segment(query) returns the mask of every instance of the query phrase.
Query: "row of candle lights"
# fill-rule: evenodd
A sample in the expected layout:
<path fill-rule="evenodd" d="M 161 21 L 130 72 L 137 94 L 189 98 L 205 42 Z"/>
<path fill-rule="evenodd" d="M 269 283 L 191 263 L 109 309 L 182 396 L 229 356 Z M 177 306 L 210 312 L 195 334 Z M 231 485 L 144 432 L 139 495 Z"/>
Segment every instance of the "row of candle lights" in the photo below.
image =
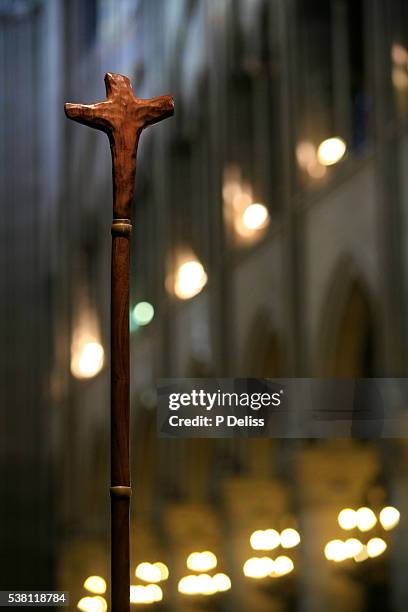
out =
<path fill-rule="evenodd" d="M 216 573 L 212 575 L 208 573 L 216 568 L 218 564 L 218 559 L 212 551 L 193 552 L 186 558 L 186 565 L 189 570 L 197 573 L 189 574 L 181 578 L 178 584 L 178 590 L 181 594 L 193 596 L 202 595 L 207 596 L 222 592 L 228 591 L 231 587 L 231 581 L 228 575 L 224 573 Z"/>
<path fill-rule="evenodd" d="M 341 510 L 338 516 L 338 523 L 341 529 L 348 531 L 356 530 L 362 533 L 367 533 L 373 529 L 378 525 L 385 531 L 390 531 L 398 525 L 400 518 L 400 513 L 396 507 L 388 506 L 382 509 L 377 517 L 373 510 L 367 507 L 361 507 L 356 510 L 349 508 L 345 508 Z M 327 543 L 324 549 L 325 557 L 329 560 L 337 563 L 353 559 L 357 563 L 363 562 L 369 559 L 378 557 L 384 553 L 387 548 L 387 544 L 383 538 L 377 536 L 369 539 L 365 544 L 357 537 L 351 537 L 345 540 L 337 539 L 332 540 Z"/>
<path fill-rule="evenodd" d="M 210 596 L 230 590 L 232 585 L 230 577 L 222 572 L 212 573 L 218 567 L 218 559 L 211 550 L 190 553 L 186 559 L 186 567 L 191 573 L 184 576 L 178 581 L 178 590 L 182 595 L 195 596 Z M 377 516 L 373 510 L 367 507 L 361 507 L 357 509 L 345 508 L 338 513 L 337 523 L 343 531 L 357 530 L 365 534 L 378 525 L 385 531 L 390 531 L 398 525 L 401 513 L 394 506 L 385 506 Z M 165 581 L 169 578 L 169 569 L 163 562 L 140 562 L 135 569 L 135 577 L 144 583 L 130 586 L 130 603 L 135 604 L 153 604 L 163 600 L 163 591 L 158 583 Z M 324 548 L 324 554 L 327 560 L 337 562 L 353 559 L 356 563 L 380 556 L 388 548 L 385 540 L 380 537 L 371 537 L 365 545 L 356 537 L 351 537 L 343 541 L 339 539 L 329 541 Z M 286 554 L 280 554 L 274 558 L 266 555 L 249 557 L 243 564 L 243 574 L 250 579 L 280 578 L 289 574 L 296 568 L 293 559 Z M 295 528 L 285 528 L 280 532 L 271 528 L 253 531 L 249 539 L 250 547 L 255 551 L 269 552 L 280 548 L 285 550 L 294 549 L 301 543 L 300 533 Z M 107 602 L 104 596 L 107 589 L 106 581 L 101 576 L 89 576 L 84 583 L 84 588 L 92 594 L 80 599 L 76 607 L 83 612 L 107 612 Z"/>
<path fill-rule="evenodd" d="M 285 554 L 280 554 L 274 560 L 269 556 L 255 557 L 251 557 L 245 561 L 243 568 L 243 572 L 246 577 L 254 579 L 273 578 L 277 578 L 282 577 L 292 572 L 295 566 L 292 558 Z M 294 528 L 285 528 L 279 533 L 276 529 L 269 528 L 264 530 L 257 530 L 252 533 L 249 542 L 252 549 L 256 551 L 271 551 L 279 548 L 286 549 L 292 549 L 298 546 L 301 540 L 300 535 Z"/>
<path fill-rule="evenodd" d="M 186 595 L 213 595 L 220 592 L 228 591 L 231 587 L 231 579 L 224 573 L 219 572 L 212 575 L 206 573 L 217 567 L 218 561 L 216 556 L 212 551 L 192 552 L 186 559 L 186 565 L 188 569 L 197 573 L 187 575 L 181 578 L 178 584 L 179 592 Z M 147 584 L 130 585 L 130 603 L 147 605 L 159 602 L 163 599 L 163 592 L 158 583 L 167 580 L 169 576 L 168 566 L 161 562 L 142 562 L 135 568 L 135 577 Z M 89 576 L 84 583 L 84 589 L 93 594 L 81 598 L 76 607 L 83 612 L 107 612 L 107 602 L 104 596 L 107 586 L 105 579 L 100 576 Z"/>
<path fill-rule="evenodd" d="M 162 589 L 157 583 L 162 582 L 167 580 L 169 576 L 169 571 L 167 566 L 163 563 L 159 561 L 153 562 L 155 563 L 145 562 L 139 563 L 135 570 L 135 577 L 148 584 L 131 585 L 130 590 L 130 602 L 134 604 L 149 604 L 161 601 L 163 598 L 163 593 Z"/>
<path fill-rule="evenodd" d="M 178 591 L 185 595 L 211 595 L 228 591 L 231 587 L 231 581 L 228 575 L 222 572 L 218 572 L 212 575 L 208 574 L 218 566 L 218 559 L 213 552 L 208 550 L 189 554 L 186 560 L 186 567 L 196 574 L 189 574 L 182 577 L 178 583 Z M 149 604 L 163 600 L 163 591 L 157 583 L 167 580 L 169 576 L 168 566 L 161 562 L 142 562 L 135 568 L 135 576 L 147 584 L 141 585 L 131 585 L 130 592 L 130 602 L 134 604 Z M 252 557 L 245 562 L 243 568 L 244 575 L 253 578 L 260 578 L 269 575 L 276 577 L 285 575 L 294 569 L 293 561 L 285 555 L 280 555 L 274 560 L 267 557 Z M 292 548 L 298 545 L 300 541 L 300 535 L 295 529 L 287 528 L 280 533 L 274 529 L 258 530 L 252 533 L 250 540 L 251 547 L 255 550 L 272 550 L 280 546 L 284 548 Z M 84 612 L 106 612 L 107 604 L 104 596 L 107 588 L 106 582 L 101 576 L 89 576 L 84 583 L 84 588 L 94 595 L 82 598 L 78 603 L 78 609 Z"/>
<path fill-rule="evenodd" d="M 160 562 L 148 563 L 150 562 L 142 562 L 135 568 L 135 577 L 147 584 L 132 584 L 130 587 L 130 603 L 135 604 L 151 604 L 159 602 L 163 599 L 163 592 L 161 587 L 157 583 L 167 580 L 169 575 L 168 567 L 164 563 Z M 100 576 L 89 576 L 84 582 L 83 586 L 93 596 L 86 596 L 80 599 L 76 607 L 83 612 L 106 612 L 107 608 L 107 602 L 104 596 L 107 589 L 107 585 L 105 579 Z"/>

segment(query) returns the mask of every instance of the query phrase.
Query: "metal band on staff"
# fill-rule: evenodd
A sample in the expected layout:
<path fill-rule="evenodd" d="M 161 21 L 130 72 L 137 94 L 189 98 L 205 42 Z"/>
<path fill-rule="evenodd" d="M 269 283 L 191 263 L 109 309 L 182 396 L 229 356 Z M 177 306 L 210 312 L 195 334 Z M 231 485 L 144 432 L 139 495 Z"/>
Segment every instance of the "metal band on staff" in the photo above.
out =
<path fill-rule="evenodd" d="M 125 486 L 116 486 L 114 487 L 110 487 L 110 495 L 111 497 L 122 498 L 130 498 L 131 496 L 131 487 Z"/>
<path fill-rule="evenodd" d="M 121 236 L 130 236 L 132 229 L 131 221 L 128 219 L 114 219 L 112 223 L 111 230 L 111 234 Z"/>

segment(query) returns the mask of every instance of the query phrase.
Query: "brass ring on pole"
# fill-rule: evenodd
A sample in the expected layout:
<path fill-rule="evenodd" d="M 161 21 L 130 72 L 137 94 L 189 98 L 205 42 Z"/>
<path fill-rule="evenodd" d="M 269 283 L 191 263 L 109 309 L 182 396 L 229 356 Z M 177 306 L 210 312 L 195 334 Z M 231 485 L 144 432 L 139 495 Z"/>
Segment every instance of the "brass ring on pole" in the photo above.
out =
<path fill-rule="evenodd" d="M 112 235 L 123 236 L 127 236 L 131 234 L 132 228 L 131 221 L 128 219 L 113 219 L 112 223 L 111 230 Z"/>
<path fill-rule="evenodd" d="M 113 498 L 130 498 L 131 496 L 131 487 L 127 486 L 114 486 L 110 487 L 110 496 Z"/>

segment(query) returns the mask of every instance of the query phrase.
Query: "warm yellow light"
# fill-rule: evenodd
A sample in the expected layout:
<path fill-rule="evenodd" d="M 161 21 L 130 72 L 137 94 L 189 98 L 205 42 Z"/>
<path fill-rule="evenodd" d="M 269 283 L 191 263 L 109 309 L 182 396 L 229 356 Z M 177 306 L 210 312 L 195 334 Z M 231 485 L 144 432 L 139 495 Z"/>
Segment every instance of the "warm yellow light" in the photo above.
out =
<path fill-rule="evenodd" d="M 333 558 L 335 547 L 335 543 L 333 543 L 337 541 L 331 540 L 333 541 L 329 541 L 325 546 L 324 551 L 325 557 L 329 560 L 333 560 Z"/>
<path fill-rule="evenodd" d="M 386 542 L 381 538 L 376 537 L 371 539 L 370 539 L 367 544 L 367 552 L 369 557 L 372 558 L 376 557 L 380 555 L 386 550 L 387 546 Z"/>
<path fill-rule="evenodd" d="M 251 547 L 255 550 L 272 550 L 276 548 L 280 545 L 280 535 L 276 530 L 272 529 L 265 530 L 255 530 L 250 537 L 250 543 Z"/>
<path fill-rule="evenodd" d="M 259 230 L 263 228 L 268 224 L 269 220 L 269 214 L 267 208 L 263 204 L 257 203 L 252 203 L 244 210 L 242 220 L 245 227 L 250 230 L 254 231 Z"/>
<path fill-rule="evenodd" d="M 251 578 L 258 579 L 264 578 L 269 575 L 274 571 L 274 561 L 269 557 L 251 557 L 244 563 L 243 570 L 244 575 Z"/>
<path fill-rule="evenodd" d="M 224 573 L 218 573 L 214 575 L 212 579 L 215 586 L 218 592 L 224 592 L 230 589 L 231 589 L 231 581 L 229 577 L 229 576 Z"/>
<path fill-rule="evenodd" d="M 107 607 L 106 602 L 103 597 L 97 596 L 92 597 L 88 596 L 81 599 L 77 604 L 77 608 L 83 612 L 106 612 Z"/>
<path fill-rule="evenodd" d="M 332 561 L 339 562 L 344 561 L 347 557 L 347 553 L 346 549 L 345 544 L 342 540 L 336 539 L 328 542 L 325 547 L 324 552 L 327 559 Z"/>
<path fill-rule="evenodd" d="M 315 145 L 311 142 L 307 141 L 300 141 L 296 147 L 296 155 L 297 161 L 300 167 L 304 169 L 307 169 L 309 165 L 316 162 L 316 149 Z"/>
<path fill-rule="evenodd" d="M 183 594 L 190 595 L 198 594 L 197 576 L 193 575 L 188 575 L 181 578 L 178 584 L 178 591 Z"/>
<path fill-rule="evenodd" d="M 314 179 L 319 179 L 323 178 L 326 174 L 327 172 L 327 168 L 323 165 L 320 163 L 316 161 L 314 161 L 307 165 L 306 169 L 310 177 Z"/>
<path fill-rule="evenodd" d="M 282 555 L 276 558 L 274 562 L 274 566 L 273 575 L 280 577 L 288 574 L 293 571 L 294 567 L 293 561 L 288 556 Z"/>
<path fill-rule="evenodd" d="M 102 596 L 100 595 L 98 595 L 93 598 L 96 599 L 100 602 L 100 603 L 102 607 L 102 612 L 107 612 L 107 609 L 108 607 L 106 599 Z"/>
<path fill-rule="evenodd" d="M 360 531 L 365 532 L 370 530 L 377 524 L 377 519 L 373 511 L 369 508 L 365 507 L 362 507 L 357 510 L 356 514 L 357 522 L 357 526 Z"/>
<path fill-rule="evenodd" d="M 398 66 L 394 66 L 392 70 L 392 81 L 393 85 L 397 90 L 404 91 L 408 88 L 408 74 L 406 69 Z"/>
<path fill-rule="evenodd" d="M 353 509 L 349 508 L 344 508 L 346 509 L 341 510 L 338 516 L 338 523 L 341 528 L 345 530 L 350 530 L 354 529 L 357 525 L 357 513 Z"/>
<path fill-rule="evenodd" d="M 148 596 L 152 602 L 155 602 L 162 601 L 163 597 L 163 592 L 161 588 L 161 587 L 156 584 L 147 584 L 145 588 Z"/>
<path fill-rule="evenodd" d="M 131 585 L 130 588 L 130 602 L 135 604 L 138 603 L 145 603 L 145 597 L 146 599 L 145 591 L 145 587 L 141 585 Z"/>
<path fill-rule="evenodd" d="M 377 557 L 383 553 L 386 549 L 387 545 L 382 538 L 370 538 L 372 539 L 367 542 L 367 553 L 369 557 L 374 558 L 372 557 Z"/>
<path fill-rule="evenodd" d="M 234 196 L 232 200 L 232 204 L 233 208 L 236 212 L 241 212 L 245 210 L 250 205 L 253 200 L 251 194 L 244 191 L 240 190 Z"/>
<path fill-rule="evenodd" d="M 368 559 L 369 558 L 366 545 L 363 545 L 361 550 L 354 558 L 355 561 L 359 563 L 360 562 L 362 562 Z"/>
<path fill-rule="evenodd" d="M 362 543 L 358 539 L 354 538 L 350 538 L 345 541 L 337 539 L 329 541 L 325 546 L 324 553 L 327 559 L 332 561 L 339 562 L 345 561 L 347 559 L 355 557 L 360 555 L 364 547 Z"/>
<path fill-rule="evenodd" d="M 296 547 L 300 542 L 300 535 L 295 529 L 291 528 L 286 528 L 281 532 L 280 537 L 281 546 L 286 549 Z"/>
<path fill-rule="evenodd" d="M 153 583 L 158 582 L 162 579 L 161 576 L 161 572 L 160 568 L 155 565 L 151 563 L 146 562 L 142 562 L 136 567 L 135 574 L 136 577 L 146 582 L 151 582 Z"/>
<path fill-rule="evenodd" d="M 71 371 L 74 376 L 80 379 L 91 378 L 97 375 L 102 369 L 104 361 L 104 350 L 102 346 L 99 342 L 92 340 L 88 340 L 84 338 L 82 342 L 80 340 L 74 349 L 73 347 L 71 358 Z"/>
<path fill-rule="evenodd" d="M 354 538 L 350 538 L 345 541 L 344 545 L 347 556 L 349 558 L 355 557 L 361 553 L 363 549 L 363 544 L 358 539 Z"/>
<path fill-rule="evenodd" d="M 158 585 L 154 584 L 150 584 L 146 585 L 130 585 L 130 602 L 134 604 L 149 604 L 163 600 L 163 594 L 162 590 Z"/>
<path fill-rule="evenodd" d="M 392 46 L 391 54 L 394 65 L 395 64 L 398 66 L 407 68 L 408 62 L 408 53 L 406 49 L 401 45 L 395 42 Z"/>
<path fill-rule="evenodd" d="M 382 509 L 379 516 L 380 522 L 383 528 L 388 531 L 392 529 L 399 523 L 400 517 L 400 513 L 396 507 L 389 506 Z"/>
<path fill-rule="evenodd" d="M 155 562 L 153 565 L 157 568 L 159 569 L 161 578 L 159 579 L 162 581 L 163 581 L 167 580 L 169 576 L 169 572 L 168 568 L 164 563 L 160 562 Z"/>
<path fill-rule="evenodd" d="M 197 578 L 197 583 L 198 593 L 202 595 L 212 595 L 217 592 L 217 588 L 215 583 L 210 575 L 206 574 L 200 574 Z"/>
<path fill-rule="evenodd" d="M 107 588 L 106 581 L 100 576 L 90 576 L 85 580 L 83 585 L 85 589 L 93 593 L 98 594 L 104 594 Z"/>
<path fill-rule="evenodd" d="M 176 296 L 181 299 L 189 299 L 200 293 L 206 284 L 208 279 L 207 275 L 201 263 L 197 261 L 188 261 L 181 265 L 178 269 L 175 282 L 174 289 Z"/>
<path fill-rule="evenodd" d="M 217 566 L 217 558 L 213 552 L 209 551 L 205 551 L 201 552 L 194 552 L 189 555 L 186 562 L 188 569 L 199 572 L 205 572 L 214 568 Z"/>
<path fill-rule="evenodd" d="M 319 146 L 317 152 L 318 160 L 321 164 L 325 166 L 329 166 L 335 164 L 341 160 L 344 155 L 346 151 L 346 145 L 345 141 L 338 137 L 333 137 L 323 141 Z"/>
<path fill-rule="evenodd" d="M 178 591 L 183 594 L 190 595 L 202 595 L 206 596 L 215 594 L 217 592 L 225 591 L 232 587 L 229 577 L 224 574 L 217 574 L 212 577 L 207 574 L 201 574 L 197 576 L 193 575 L 184 576 L 178 583 Z"/>
<path fill-rule="evenodd" d="M 232 180 L 230 181 L 226 181 L 223 186 L 222 190 L 223 196 L 224 201 L 229 204 L 233 202 L 234 198 L 241 193 L 241 186 L 238 180 Z"/>

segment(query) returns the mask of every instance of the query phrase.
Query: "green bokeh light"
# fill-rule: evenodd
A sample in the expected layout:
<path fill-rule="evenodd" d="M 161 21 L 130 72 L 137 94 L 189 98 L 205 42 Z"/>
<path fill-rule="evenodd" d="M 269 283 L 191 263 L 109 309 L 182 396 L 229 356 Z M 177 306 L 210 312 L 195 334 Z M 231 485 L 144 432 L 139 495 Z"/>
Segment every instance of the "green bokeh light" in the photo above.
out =
<path fill-rule="evenodd" d="M 134 322 L 135 322 L 137 326 L 146 326 L 151 322 L 154 317 L 154 307 L 148 302 L 143 301 L 138 303 L 134 308 L 132 312 L 132 318 Z"/>

